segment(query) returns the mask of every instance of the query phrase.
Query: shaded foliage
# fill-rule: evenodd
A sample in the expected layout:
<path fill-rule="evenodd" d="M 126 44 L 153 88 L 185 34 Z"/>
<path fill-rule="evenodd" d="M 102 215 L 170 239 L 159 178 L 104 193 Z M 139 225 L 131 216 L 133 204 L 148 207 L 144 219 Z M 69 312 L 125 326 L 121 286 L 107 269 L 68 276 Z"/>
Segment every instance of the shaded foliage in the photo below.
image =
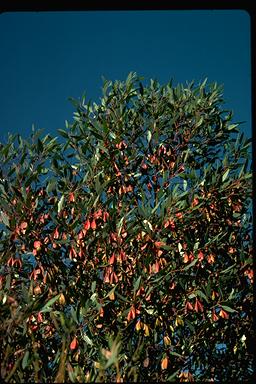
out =
<path fill-rule="evenodd" d="M 174 86 L 170 83 L 162 87 L 152 79 L 146 87 L 135 74 L 131 73 L 125 82 L 104 81 L 103 94 L 99 104 L 71 99 L 75 107 L 74 122 L 59 130 L 62 141 L 34 130 L 27 141 L 19 135 L 9 137 L 8 143 L 1 146 L 0 193 L 1 220 L 0 257 L 0 297 L 1 303 L 0 346 L 1 376 L 7 382 L 121 381 L 211 380 L 221 381 L 236 379 L 246 382 L 252 375 L 253 334 L 252 327 L 252 269 L 250 141 L 239 131 L 239 124 L 232 123 L 232 113 L 222 109 L 221 89 L 215 84 L 192 84 Z"/>

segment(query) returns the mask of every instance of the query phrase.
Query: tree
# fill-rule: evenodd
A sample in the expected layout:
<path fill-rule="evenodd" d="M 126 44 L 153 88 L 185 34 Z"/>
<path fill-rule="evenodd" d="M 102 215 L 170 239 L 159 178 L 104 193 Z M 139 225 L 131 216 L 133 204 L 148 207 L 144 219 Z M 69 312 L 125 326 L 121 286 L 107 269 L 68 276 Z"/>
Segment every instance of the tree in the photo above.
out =
<path fill-rule="evenodd" d="M 72 99 L 76 109 L 73 123 L 58 131 L 62 138 L 42 136 L 42 131 L 33 131 L 29 139 L 10 135 L 8 143 L 1 146 L 0 203 L 1 209 L 0 272 L 1 326 L 1 375 L 4 380 L 16 382 L 81 381 L 180 381 L 248 379 L 252 376 L 253 333 L 252 326 L 252 256 L 250 143 L 239 130 L 239 124 L 232 123 L 232 113 L 222 109 L 221 88 L 216 84 L 207 85 L 206 81 L 196 86 L 192 84 L 173 86 L 171 82 L 163 87 L 153 80 L 145 87 L 135 73 L 130 73 L 125 82 L 104 81 L 103 94 L 99 104 Z"/>

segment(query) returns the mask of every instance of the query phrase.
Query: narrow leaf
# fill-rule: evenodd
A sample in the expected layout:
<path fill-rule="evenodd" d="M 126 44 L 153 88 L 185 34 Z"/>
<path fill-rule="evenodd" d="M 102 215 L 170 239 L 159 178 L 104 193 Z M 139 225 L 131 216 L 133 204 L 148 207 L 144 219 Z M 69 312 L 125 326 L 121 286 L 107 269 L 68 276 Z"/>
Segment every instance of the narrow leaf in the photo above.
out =
<path fill-rule="evenodd" d="M 49 300 L 44 306 L 41 310 L 42 313 L 45 312 L 49 311 L 51 306 L 59 299 L 60 295 L 59 293 L 58 295 Z"/>
<path fill-rule="evenodd" d="M 25 369 L 28 365 L 29 351 L 27 350 L 24 355 L 23 359 L 22 360 L 22 369 Z"/>
<path fill-rule="evenodd" d="M 95 291 L 96 285 L 96 281 L 93 281 L 91 285 L 91 290 L 93 294 Z"/>
<path fill-rule="evenodd" d="M 193 260 L 193 261 L 184 268 L 184 270 L 187 270 L 196 264 L 198 260 L 196 259 Z"/>
<path fill-rule="evenodd" d="M 134 284 L 134 291 L 135 291 L 139 288 L 141 279 L 141 276 L 139 276 L 139 277 Z"/>
<path fill-rule="evenodd" d="M 228 168 L 222 176 L 222 181 L 223 183 L 226 179 L 229 173 L 229 169 Z"/>
<path fill-rule="evenodd" d="M 64 195 L 62 195 L 61 198 L 58 203 L 58 213 L 61 211 L 64 203 Z"/>
<path fill-rule="evenodd" d="M 222 305 L 221 307 L 226 311 L 232 313 L 237 312 L 237 311 L 233 309 L 228 306 Z"/>
<path fill-rule="evenodd" d="M 205 294 L 200 290 L 198 290 L 197 289 L 196 294 L 202 298 L 208 303 L 209 301 Z"/>
<path fill-rule="evenodd" d="M 9 217 L 2 211 L 0 211 L 1 212 L 0 215 L 0 223 L 1 221 L 7 226 L 9 226 Z"/>

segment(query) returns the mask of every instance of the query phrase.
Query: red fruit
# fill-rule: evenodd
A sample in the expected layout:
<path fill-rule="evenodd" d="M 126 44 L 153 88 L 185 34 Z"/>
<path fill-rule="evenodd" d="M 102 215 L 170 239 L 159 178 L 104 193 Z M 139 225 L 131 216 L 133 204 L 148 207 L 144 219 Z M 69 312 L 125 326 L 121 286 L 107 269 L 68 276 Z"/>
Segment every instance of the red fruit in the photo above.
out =
<path fill-rule="evenodd" d="M 96 221 L 93 219 L 91 223 L 91 228 L 94 230 L 97 228 Z"/>
<path fill-rule="evenodd" d="M 76 338 L 77 337 L 74 337 L 70 344 L 70 350 L 75 350 L 78 346 L 78 342 Z"/>
<path fill-rule="evenodd" d="M 114 168 L 116 175 L 116 176 L 120 177 L 121 175 L 120 171 L 117 165 L 116 164 L 115 162 L 114 164 Z"/>
<path fill-rule="evenodd" d="M 8 267 L 9 266 L 13 266 L 14 259 L 12 258 L 14 257 L 10 257 L 7 262 Z"/>
<path fill-rule="evenodd" d="M 54 232 L 53 237 L 54 239 L 58 239 L 59 238 L 59 234 L 58 229 L 57 227 Z"/>
<path fill-rule="evenodd" d="M 176 226 L 174 220 L 170 220 L 169 223 L 171 231 L 172 230 L 174 230 Z"/>
<path fill-rule="evenodd" d="M 125 149 L 126 147 L 127 149 L 127 143 L 126 145 L 125 141 L 122 140 L 119 144 L 118 142 L 115 146 L 117 146 L 115 147 L 121 150 Z"/>
<path fill-rule="evenodd" d="M 209 264 L 213 264 L 215 262 L 215 258 L 213 254 L 210 254 L 207 258 L 207 260 Z"/>
<path fill-rule="evenodd" d="M 115 282 L 116 284 L 119 280 L 115 272 L 112 272 L 113 278 L 113 279 Z"/>
<path fill-rule="evenodd" d="M 22 263 L 21 259 L 14 259 L 12 264 L 13 266 L 17 264 L 17 267 L 18 265 L 20 269 L 22 267 Z"/>
<path fill-rule="evenodd" d="M 162 359 L 161 364 L 161 369 L 163 370 L 167 369 L 169 360 L 167 356 L 166 357 Z"/>
<path fill-rule="evenodd" d="M 157 241 L 154 243 L 156 247 L 162 247 L 160 246 L 166 245 L 164 243 L 160 241 Z"/>
<path fill-rule="evenodd" d="M 164 224 L 164 228 L 167 228 L 169 225 L 170 223 L 168 219 Z"/>
<path fill-rule="evenodd" d="M 103 214 L 103 221 L 106 222 L 109 217 L 109 213 L 105 211 Z"/>
<path fill-rule="evenodd" d="M 146 171 L 148 167 L 147 164 L 143 163 L 141 165 L 141 170 L 142 172 Z"/>
<path fill-rule="evenodd" d="M 112 264 L 110 265 L 114 264 L 115 260 L 115 256 L 114 253 L 113 253 L 109 260 L 109 264 Z"/>
<path fill-rule="evenodd" d="M 198 253 L 198 260 L 201 261 L 204 259 L 204 255 L 202 251 L 200 250 Z"/>
<path fill-rule="evenodd" d="M 197 206 L 199 202 L 198 198 L 194 198 L 192 203 L 192 207 L 196 206 L 196 204 Z"/>
<path fill-rule="evenodd" d="M 102 280 L 106 283 L 109 283 L 110 281 L 110 272 L 108 268 L 104 276 L 104 280 Z"/>
<path fill-rule="evenodd" d="M 145 243 L 141 248 L 142 252 L 148 245 L 148 243 Z"/>
<path fill-rule="evenodd" d="M 22 234 L 25 234 L 26 230 L 28 226 L 28 223 L 26 222 L 22 222 L 20 225 L 20 229 Z"/>
<path fill-rule="evenodd" d="M 184 171 L 185 169 L 184 165 L 181 165 L 178 169 L 178 171 L 176 172 L 180 173 Z"/>
<path fill-rule="evenodd" d="M 195 307 L 194 308 L 196 312 L 203 312 L 203 306 L 201 302 L 197 299 L 196 300 Z"/>
<path fill-rule="evenodd" d="M 37 285 L 34 289 L 34 294 L 38 295 L 38 293 L 39 295 L 42 291 L 39 285 Z"/>
<path fill-rule="evenodd" d="M 139 288 L 139 289 L 136 294 L 136 296 L 140 296 L 144 294 L 145 292 L 144 288 L 143 287 Z"/>
<path fill-rule="evenodd" d="M 42 244 L 41 241 L 34 241 L 34 249 L 39 250 L 40 250 Z"/>
<path fill-rule="evenodd" d="M 228 313 L 226 312 L 222 309 L 221 308 L 219 315 L 220 316 L 224 319 L 228 319 L 229 317 Z"/>
<path fill-rule="evenodd" d="M 157 260 L 153 266 L 155 273 L 158 273 L 160 269 L 160 266 L 158 260 Z"/>
<path fill-rule="evenodd" d="M 71 247 L 69 251 L 69 257 L 71 260 L 76 257 L 77 253 L 75 249 L 72 247 Z"/>
<path fill-rule="evenodd" d="M 78 234 L 78 240 L 82 240 L 84 237 L 84 232 L 82 229 Z"/>
<path fill-rule="evenodd" d="M 217 321 L 218 320 L 218 316 L 216 314 L 214 310 L 212 312 L 212 319 L 213 321 Z"/>
<path fill-rule="evenodd" d="M 75 202 L 75 196 L 73 192 L 72 191 L 69 195 L 69 202 Z"/>
<path fill-rule="evenodd" d="M 97 219 L 101 217 L 102 215 L 102 210 L 100 209 L 93 214 L 94 219 Z"/>
<path fill-rule="evenodd" d="M 132 306 L 127 316 L 127 320 L 129 321 L 134 319 L 136 316 L 136 311 L 134 306 L 132 304 Z"/>
<path fill-rule="evenodd" d="M 99 315 L 100 317 L 104 317 L 104 309 L 102 306 L 99 311 Z"/>
<path fill-rule="evenodd" d="M 193 308 L 192 304 L 188 301 L 187 300 L 185 307 L 187 311 L 189 310 L 193 310 Z"/>
<path fill-rule="evenodd" d="M 84 224 L 84 228 L 85 230 L 89 230 L 90 228 L 90 223 L 89 218 Z"/>

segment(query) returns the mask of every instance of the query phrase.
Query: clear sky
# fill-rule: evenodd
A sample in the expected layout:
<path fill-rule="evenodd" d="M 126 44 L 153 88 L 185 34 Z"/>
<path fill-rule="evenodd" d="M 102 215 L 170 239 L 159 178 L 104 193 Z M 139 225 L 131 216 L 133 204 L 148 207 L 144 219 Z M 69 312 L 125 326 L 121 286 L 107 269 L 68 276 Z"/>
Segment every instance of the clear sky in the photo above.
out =
<path fill-rule="evenodd" d="M 246 121 L 242 128 L 251 138 L 251 74 L 250 51 L 250 16 L 244 11 L 235 10 L 149 11 L 92 11 L 70 12 L 21 12 L 0 14 L 0 141 L 6 140 L 7 132 L 14 133 L 18 132 L 25 136 L 30 135 L 32 123 L 37 128 L 45 128 L 45 133 L 56 135 L 56 128 L 64 128 L 66 120 L 71 121 L 74 108 L 67 99 L 70 96 L 79 98 L 85 90 L 87 97 L 98 103 L 101 95 L 102 77 L 113 80 L 124 80 L 130 71 L 135 71 L 146 80 L 153 78 L 163 84 L 173 78 L 175 84 L 193 80 L 197 82 L 207 77 L 209 82 L 215 81 L 224 85 L 224 98 L 226 102 L 226 108 L 234 110 L 234 121 Z"/>

